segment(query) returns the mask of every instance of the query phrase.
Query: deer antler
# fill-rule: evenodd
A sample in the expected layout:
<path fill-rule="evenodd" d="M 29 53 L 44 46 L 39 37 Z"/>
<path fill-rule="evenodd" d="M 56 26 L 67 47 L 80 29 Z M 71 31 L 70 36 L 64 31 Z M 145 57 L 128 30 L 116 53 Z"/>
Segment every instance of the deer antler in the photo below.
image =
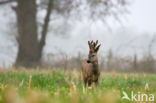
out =
<path fill-rule="evenodd" d="M 89 48 L 91 48 L 91 44 L 89 40 L 88 42 Z"/>
<path fill-rule="evenodd" d="M 89 48 L 91 49 L 92 47 L 92 42 L 88 41 Z"/>
<path fill-rule="evenodd" d="M 98 43 L 98 41 L 97 39 L 95 43 L 94 41 L 94 47 L 95 49 Z"/>
<path fill-rule="evenodd" d="M 93 39 L 92 41 L 88 41 L 88 44 L 90 49 L 94 49 L 94 44 Z"/>
<path fill-rule="evenodd" d="M 88 41 L 89 48 L 95 50 L 98 43 L 98 41 L 97 39 L 95 43 L 92 39 L 92 41 Z"/>

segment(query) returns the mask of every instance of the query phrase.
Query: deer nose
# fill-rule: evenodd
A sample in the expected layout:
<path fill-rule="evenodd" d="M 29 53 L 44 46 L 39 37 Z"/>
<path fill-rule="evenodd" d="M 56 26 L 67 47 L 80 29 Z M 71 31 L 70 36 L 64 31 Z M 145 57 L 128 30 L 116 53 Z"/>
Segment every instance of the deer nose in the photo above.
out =
<path fill-rule="evenodd" d="M 90 60 L 87 60 L 87 63 L 90 63 Z"/>

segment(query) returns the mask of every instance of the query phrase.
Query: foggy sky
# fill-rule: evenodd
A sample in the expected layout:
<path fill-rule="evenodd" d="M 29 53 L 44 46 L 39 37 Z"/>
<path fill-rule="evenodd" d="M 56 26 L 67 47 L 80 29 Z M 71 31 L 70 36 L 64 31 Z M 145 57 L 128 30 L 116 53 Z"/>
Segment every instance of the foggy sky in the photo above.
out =
<path fill-rule="evenodd" d="M 137 31 L 144 32 L 156 33 L 156 18 L 155 20 L 156 16 L 156 0 L 131 0 L 135 2 L 131 5 L 133 6 L 128 7 L 131 9 L 131 13 L 128 17 L 127 20 L 128 18 L 127 22 L 128 21 L 127 25 L 130 26 L 135 27 L 137 29 L 139 30 Z"/>
<path fill-rule="evenodd" d="M 87 54 L 88 50 L 87 40 L 94 40 L 98 39 L 99 41 L 102 45 L 100 49 L 100 53 L 104 54 L 105 53 L 110 49 L 111 49 L 117 54 L 128 55 L 132 55 L 135 53 L 139 54 L 143 54 L 147 49 L 148 45 L 154 34 L 156 35 L 156 28 L 155 30 L 156 24 L 156 11 L 155 13 L 156 7 L 156 0 L 132 0 L 132 3 L 128 8 L 130 12 L 131 13 L 122 17 L 122 22 L 121 24 L 112 19 L 108 20 L 108 24 L 107 26 L 99 21 L 93 22 L 95 23 L 90 23 L 89 20 L 84 20 L 80 22 L 73 22 L 75 23 L 70 30 L 71 31 L 66 33 L 68 34 L 63 36 L 62 35 L 58 36 L 55 36 L 56 32 L 53 32 L 53 26 L 49 28 L 49 32 L 47 36 L 46 47 L 45 45 L 44 51 L 45 55 L 49 54 L 50 53 L 58 53 L 58 51 L 61 51 L 66 53 L 69 55 L 76 55 L 79 51 L 82 53 Z M 14 22 L 15 18 L 15 14 L 13 13 L 12 12 L 10 16 L 10 11 L 9 7 L 10 6 L 6 7 L 2 6 L 0 10 L 0 49 L 0 66 L 4 65 L 3 64 L 7 66 L 15 62 L 15 58 L 17 54 L 17 44 L 11 40 L 15 39 L 14 38 L 12 33 L 16 31 L 15 30 L 7 31 L 11 29 L 10 28 L 9 22 Z M 52 20 L 51 24 L 59 24 L 60 20 L 53 22 Z M 154 48 L 153 53 L 156 52 L 156 48 Z M 110 26 L 111 30 L 109 28 Z"/>

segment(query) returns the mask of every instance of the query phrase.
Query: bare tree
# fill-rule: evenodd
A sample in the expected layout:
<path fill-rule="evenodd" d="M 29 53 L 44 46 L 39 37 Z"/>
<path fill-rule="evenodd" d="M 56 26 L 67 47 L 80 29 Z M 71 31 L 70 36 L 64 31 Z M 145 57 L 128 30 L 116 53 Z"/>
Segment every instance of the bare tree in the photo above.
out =
<path fill-rule="evenodd" d="M 45 42 L 51 13 L 54 13 L 51 11 L 56 11 L 58 15 L 59 14 L 69 17 L 73 16 L 76 17 L 80 17 L 77 15 L 84 16 L 82 17 L 87 16 L 93 19 L 94 20 L 98 18 L 99 20 L 99 18 L 105 22 L 107 20 L 103 18 L 105 18 L 108 16 L 113 16 L 116 20 L 120 21 L 119 14 L 123 14 L 126 10 L 125 6 L 128 4 L 127 0 L 39 0 L 40 2 L 41 3 L 37 4 L 36 0 L 0 0 L 0 5 L 8 4 L 9 3 L 16 2 L 18 6 L 12 7 L 16 14 L 18 32 L 18 36 L 17 40 L 18 44 L 18 53 L 16 61 L 16 65 L 31 66 L 39 64 L 42 56 L 43 49 L 45 45 Z M 38 34 L 38 27 L 36 18 L 37 14 L 37 8 L 39 7 L 46 8 L 46 14 L 42 28 L 42 32 Z M 42 39 L 38 40 L 38 35 L 41 34 L 41 38 Z"/>
<path fill-rule="evenodd" d="M 156 41 L 156 34 L 154 35 L 153 36 L 148 46 L 148 55 L 153 55 L 151 54 L 152 48 L 153 46 Z"/>

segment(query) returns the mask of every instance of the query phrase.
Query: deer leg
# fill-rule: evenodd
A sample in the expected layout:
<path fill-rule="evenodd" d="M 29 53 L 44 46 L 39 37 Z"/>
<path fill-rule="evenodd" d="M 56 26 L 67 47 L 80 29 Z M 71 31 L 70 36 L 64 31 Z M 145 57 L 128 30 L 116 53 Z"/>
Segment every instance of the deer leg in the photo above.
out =
<path fill-rule="evenodd" d="M 88 86 L 90 87 L 92 83 L 91 80 L 88 80 Z"/>
<path fill-rule="evenodd" d="M 85 87 L 88 85 L 87 80 L 86 78 L 84 81 Z"/>
<path fill-rule="evenodd" d="M 98 78 L 95 82 L 95 87 L 97 87 L 98 83 Z"/>

